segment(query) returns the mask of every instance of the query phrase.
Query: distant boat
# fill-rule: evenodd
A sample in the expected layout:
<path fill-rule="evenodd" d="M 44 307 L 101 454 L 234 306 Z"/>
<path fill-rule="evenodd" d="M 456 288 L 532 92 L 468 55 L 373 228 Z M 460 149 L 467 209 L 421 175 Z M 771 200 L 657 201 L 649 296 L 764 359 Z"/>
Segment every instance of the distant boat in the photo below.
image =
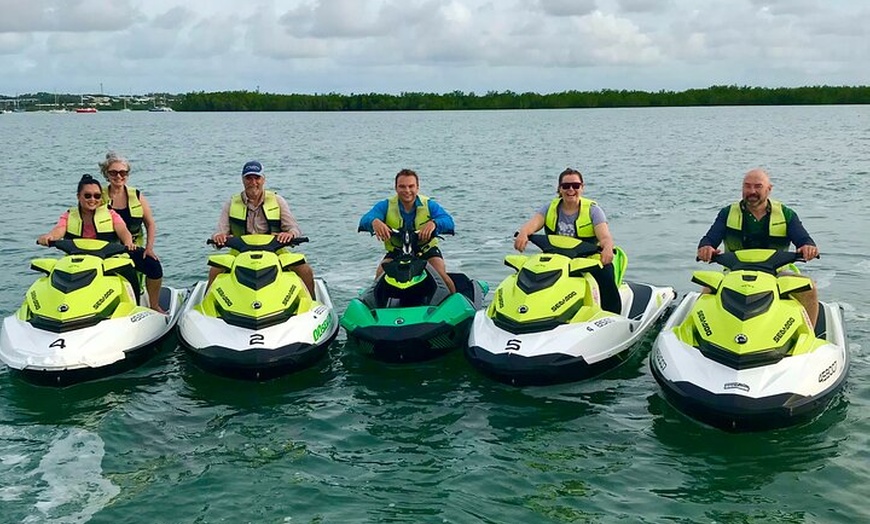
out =
<path fill-rule="evenodd" d="M 77 113 L 96 113 L 99 111 L 94 107 L 80 107 L 75 109 L 76 114 Z"/>
<path fill-rule="evenodd" d="M 148 109 L 149 112 L 174 112 L 174 111 L 171 107 L 165 106 L 156 106 Z"/>

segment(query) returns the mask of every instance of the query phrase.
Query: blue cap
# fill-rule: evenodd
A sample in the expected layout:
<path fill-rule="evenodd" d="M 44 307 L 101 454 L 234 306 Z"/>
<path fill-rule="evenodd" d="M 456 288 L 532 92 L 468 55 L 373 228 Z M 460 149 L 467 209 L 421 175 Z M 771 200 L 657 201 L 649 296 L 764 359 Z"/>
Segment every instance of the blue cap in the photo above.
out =
<path fill-rule="evenodd" d="M 251 174 L 260 176 L 264 176 L 262 172 L 263 171 L 263 167 L 261 163 L 257 161 L 248 161 L 243 167 L 242 172 L 242 176 L 251 175 Z"/>

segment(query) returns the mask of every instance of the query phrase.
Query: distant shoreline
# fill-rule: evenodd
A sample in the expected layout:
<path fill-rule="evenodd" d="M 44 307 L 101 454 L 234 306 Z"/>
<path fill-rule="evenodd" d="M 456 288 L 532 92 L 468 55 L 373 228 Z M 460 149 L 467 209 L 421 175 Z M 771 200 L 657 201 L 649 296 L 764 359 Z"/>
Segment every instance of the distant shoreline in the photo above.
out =
<path fill-rule="evenodd" d="M 339 94 L 282 94 L 247 91 L 193 92 L 182 94 L 156 93 L 123 96 L 39 93 L 0 98 L 0 109 L 32 111 L 73 110 L 83 107 L 92 107 L 101 110 L 153 110 L 157 108 L 170 108 L 175 111 L 393 111 L 409 111 L 594 108 L 669 107 L 793 105 L 827 105 L 870 104 L 870 86 L 816 86 L 771 88 L 727 85 L 679 91 L 649 91 L 604 89 L 596 91 L 567 91 L 547 94 L 490 91 L 481 95 L 471 92 L 454 91 L 450 93 L 403 92 L 397 95 L 377 93 Z"/>

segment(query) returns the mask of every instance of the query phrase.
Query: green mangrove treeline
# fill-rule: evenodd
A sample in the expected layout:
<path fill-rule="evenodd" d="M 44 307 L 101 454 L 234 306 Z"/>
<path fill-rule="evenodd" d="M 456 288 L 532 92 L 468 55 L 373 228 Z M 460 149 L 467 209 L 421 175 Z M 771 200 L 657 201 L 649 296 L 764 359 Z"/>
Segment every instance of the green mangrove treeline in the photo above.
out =
<path fill-rule="evenodd" d="M 404 92 L 397 95 L 372 93 L 364 94 L 277 94 L 246 91 L 211 92 L 194 92 L 177 96 L 172 108 L 182 111 L 366 111 L 532 109 L 681 106 L 869 104 L 870 100 L 870 86 L 816 86 L 789 88 L 773 88 L 738 86 L 731 85 L 681 91 L 663 91 L 652 92 L 628 90 L 571 91 L 550 94 L 503 92 L 490 91 L 482 95 L 458 91 L 442 94 L 414 92 Z"/>

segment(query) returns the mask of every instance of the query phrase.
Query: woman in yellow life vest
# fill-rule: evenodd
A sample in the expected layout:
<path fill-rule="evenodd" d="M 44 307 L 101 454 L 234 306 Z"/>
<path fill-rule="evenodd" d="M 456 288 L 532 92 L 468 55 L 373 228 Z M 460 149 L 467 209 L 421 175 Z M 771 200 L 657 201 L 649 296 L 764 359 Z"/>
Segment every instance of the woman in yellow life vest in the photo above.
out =
<path fill-rule="evenodd" d="M 108 184 L 103 191 L 103 203 L 116 212 L 124 221 L 133 238 L 135 245 L 143 248 L 130 253 L 138 270 L 140 266 L 148 268 L 139 270 L 146 275 L 145 282 L 152 308 L 159 310 L 158 302 L 160 290 L 162 286 L 162 266 L 153 248 L 155 243 L 157 227 L 150 206 L 144 195 L 136 188 L 127 186 L 131 169 L 129 160 L 111 151 L 106 154 L 105 160 L 98 164 Z"/>
<path fill-rule="evenodd" d="M 37 242 L 42 245 L 47 245 L 51 241 L 63 239 L 87 238 L 121 242 L 128 249 L 137 271 L 144 272 L 147 278 L 155 276 L 153 266 L 143 266 L 142 248 L 135 245 L 132 236 L 120 215 L 102 203 L 102 189 L 100 183 L 87 173 L 81 177 L 77 189 L 78 204 L 62 214 L 53 229 L 48 233 L 38 237 Z M 156 296 L 150 295 L 152 309 L 161 311 L 158 304 L 159 292 Z M 135 275 L 130 275 L 129 278 L 138 297 L 139 287 Z M 158 262 L 157 268 L 161 273 L 158 278 L 163 274 Z"/>
<path fill-rule="evenodd" d="M 574 237 L 597 243 L 601 246 L 600 260 L 603 268 L 590 272 L 598 283 L 601 293 L 602 308 L 617 314 L 621 314 L 621 300 L 617 286 L 612 263 L 614 255 L 614 243 L 610 233 L 604 212 L 595 201 L 582 197 L 584 186 L 582 174 L 578 171 L 568 167 L 559 175 L 557 187 L 558 197 L 541 207 L 519 230 L 516 236 L 514 246 L 520 252 L 524 251 L 530 235 L 544 228 L 546 233 Z"/>

